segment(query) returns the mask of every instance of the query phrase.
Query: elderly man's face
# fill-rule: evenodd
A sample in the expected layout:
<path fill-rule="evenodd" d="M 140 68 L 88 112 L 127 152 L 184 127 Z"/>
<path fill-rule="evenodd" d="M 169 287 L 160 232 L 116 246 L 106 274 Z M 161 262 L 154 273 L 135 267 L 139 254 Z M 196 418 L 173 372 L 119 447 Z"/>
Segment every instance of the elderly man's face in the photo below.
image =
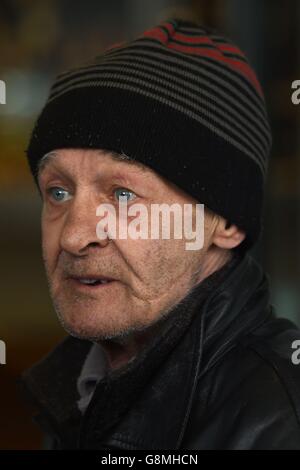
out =
<path fill-rule="evenodd" d="M 184 204 L 197 202 L 148 168 L 143 168 L 127 161 L 119 161 L 107 151 L 72 149 L 60 149 L 40 168 L 39 183 L 43 197 L 42 230 L 44 260 L 52 298 L 58 315 L 66 330 L 74 336 L 96 340 L 121 337 L 136 331 L 141 331 L 154 324 L 182 299 L 201 278 L 201 268 L 206 255 L 213 218 L 211 214 L 205 213 L 205 244 L 202 250 L 186 250 L 186 239 L 123 239 L 101 240 L 97 237 L 96 228 L 99 218 L 96 214 L 96 208 L 102 203 L 114 204 L 117 215 L 120 194 L 127 196 L 128 204 L 142 203 L 150 210 L 151 203 Z M 113 281 L 105 283 L 87 284 L 88 279 L 99 278 L 100 275 Z"/>

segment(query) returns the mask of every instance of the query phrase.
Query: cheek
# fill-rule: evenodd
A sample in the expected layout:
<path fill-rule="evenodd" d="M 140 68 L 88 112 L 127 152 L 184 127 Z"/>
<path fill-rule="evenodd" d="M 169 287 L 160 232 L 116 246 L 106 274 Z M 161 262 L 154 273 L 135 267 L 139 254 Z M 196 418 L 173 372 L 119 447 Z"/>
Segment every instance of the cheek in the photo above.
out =
<path fill-rule="evenodd" d="M 42 214 L 41 232 L 42 236 L 42 245 L 43 257 L 47 268 L 51 270 L 52 266 L 54 265 L 58 255 L 59 251 L 59 238 L 60 228 L 56 222 L 50 221 Z"/>
<path fill-rule="evenodd" d="M 163 241 L 164 244 L 163 257 L 165 269 L 168 273 L 168 278 L 173 281 L 178 279 L 182 274 L 188 270 L 190 262 L 188 252 L 185 248 L 185 240 L 176 240 L 169 240 Z"/>
<path fill-rule="evenodd" d="M 169 284 L 180 275 L 180 273 L 186 270 L 190 261 L 184 248 L 184 240 L 131 240 L 118 240 L 119 250 L 133 274 L 136 285 L 143 286 L 144 289 L 152 289 L 159 290 Z"/>
<path fill-rule="evenodd" d="M 151 272 L 153 284 L 159 289 L 163 288 L 165 290 L 170 289 L 175 295 L 175 291 L 183 290 L 190 285 L 194 271 L 198 270 L 200 264 L 202 259 L 202 250 L 196 251 L 186 250 L 186 240 L 172 240 L 160 240 L 154 249 L 154 254 L 149 254 L 147 258 L 151 260 Z"/>

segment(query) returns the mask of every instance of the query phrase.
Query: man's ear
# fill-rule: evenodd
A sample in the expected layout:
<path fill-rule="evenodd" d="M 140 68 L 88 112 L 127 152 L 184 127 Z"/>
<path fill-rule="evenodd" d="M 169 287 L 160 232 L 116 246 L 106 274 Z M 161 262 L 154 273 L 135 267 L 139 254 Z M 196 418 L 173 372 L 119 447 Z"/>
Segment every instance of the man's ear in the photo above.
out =
<path fill-rule="evenodd" d="M 237 246 L 245 239 L 246 235 L 244 231 L 240 229 L 235 225 L 227 221 L 222 217 L 220 217 L 217 225 L 215 230 L 212 242 L 217 246 L 221 248 L 227 249 L 231 249 Z"/>

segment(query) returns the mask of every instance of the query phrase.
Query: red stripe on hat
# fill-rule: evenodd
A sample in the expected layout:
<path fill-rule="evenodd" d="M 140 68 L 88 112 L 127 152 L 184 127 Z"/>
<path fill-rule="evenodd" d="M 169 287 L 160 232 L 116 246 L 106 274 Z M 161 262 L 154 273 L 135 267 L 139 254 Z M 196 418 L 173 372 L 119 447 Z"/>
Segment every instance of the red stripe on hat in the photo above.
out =
<path fill-rule="evenodd" d="M 148 37 L 159 40 L 161 43 L 166 44 L 167 44 L 168 40 L 168 36 L 167 33 L 162 30 L 158 28 L 155 29 L 147 31 L 143 34 L 143 37 Z"/>
<path fill-rule="evenodd" d="M 164 22 L 166 23 L 163 23 L 159 26 L 165 27 L 172 36 L 173 36 L 175 32 L 175 28 L 174 25 L 168 22 Z"/>
<path fill-rule="evenodd" d="M 223 52 L 228 52 L 240 55 L 244 58 L 244 55 L 241 50 L 237 47 L 229 44 L 220 44 L 215 42 L 207 36 L 200 37 L 194 37 L 196 36 L 191 37 L 184 34 L 179 33 L 175 33 L 172 37 L 172 39 L 187 43 L 188 44 L 205 44 L 215 46 L 213 47 L 220 50 Z"/>
<path fill-rule="evenodd" d="M 223 58 L 223 54 L 217 49 L 204 48 L 200 48 L 188 46 L 186 46 L 174 43 L 169 42 L 167 47 L 171 49 L 173 49 L 177 51 L 186 53 L 194 55 L 199 55 L 199 56 L 203 55 L 213 57 L 211 58 L 219 59 Z"/>
<path fill-rule="evenodd" d="M 227 52 L 240 55 L 243 58 L 245 58 L 245 56 L 241 50 L 237 47 L 227 44 L 218 44 L 217 47 L 223 52 Z"/>
<path fill-rule="evenodd" d="M 150 37 L 158 40 L 165 44 L 169 41 L 169 36 L 167 32 L 162 29 L 162 27 L 165 27 L 172 36 L 174 32 L 175 31 L 174 26 L 169 23 L 162 23 L 161 25 L 146 31 L 142 34 L 142 37 Z"/>
<path fill-rule="evenodd" d="M 215 59 L 219 61 L 230 65 L 233 69 L 237 70 L 249 80 L 254 86 L 260 95 L 263 96 L 262 90 L 260 85 L 257 79 L 255 74 L 247 64 L 236 59 L 223 56 L 220 50 L 214 49 L 216 50 L 209 49 L 192 47 L 180 45 L 173 43 L 169 43 L 167 47 L 175 50 L 181 52 L 187 53 L 193 55 L 203 56 Z"/>
<path fill-rule="evenodd" d="M 188 36 L 184 34 L 178 33 L 176 32 L 171 38 L 179 41 L 184 42 L 188 44 L 203 44 L 214 45 L 213 41 L 208 37 L 206 36 Z"/>
<path fill-rule="evenodd" d="M 231 58 L 224 58 L 224 62 L 226 62 L 234 68 L 237 69 L 250 80 L 256 89 L 259 94 L 263 97 L 263 93 L 260 84 L 257 79 L 256 75 L 247 63 L 242 62 L 237 59 Z"/>
<path fill-rule="evenodd" d="M 207 36 L 191 36 L 184 34 L 176 32 L 173 34 L 175 30 L 173 25 L 169 23 L 163 23 L 161 26 L 165 27 L 172 35 L 172 39 L 187 43 L 188 44 L 204 44 L 213 45 L 215 48 L 225 52 L 228 52 L 238 54 L 244 57 L 244 55 L 241 50 L 237 47 L 233 45 L 227 44 L 222 44 L 216 43 Z M 164 30 L 159 27 L 146 31 L 143 36 L 151 37 L 159 40 L 166 44 L 166 39 L 168 39 L 168 34 Z"/>

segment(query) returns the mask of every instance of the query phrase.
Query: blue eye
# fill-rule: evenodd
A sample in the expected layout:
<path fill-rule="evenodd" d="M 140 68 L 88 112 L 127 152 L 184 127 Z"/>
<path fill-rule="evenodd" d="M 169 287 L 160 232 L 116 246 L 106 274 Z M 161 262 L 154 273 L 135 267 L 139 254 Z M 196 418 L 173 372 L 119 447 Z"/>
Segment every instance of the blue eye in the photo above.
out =
<path fill-rule="evenodd" d="M 52 187 L 47 189 L 47 193 L 57 202 L 63 202 L 70 198 L 70 196 L 69 192 L 59 187 Z"/>
<path fill-rule="evenodd" d="M 117 200 L 118 198 L 118 201 L 121 196 L 122 200 L 126 198 L 127 201 L 134 199 L 136 196 L 134 195 L 136 194 L 131 191 L 124 188 L 119 188 L 114 191 L 114 192 L 116 196 Z M 132 196 L 134 197 L 131 197 Z"/>

